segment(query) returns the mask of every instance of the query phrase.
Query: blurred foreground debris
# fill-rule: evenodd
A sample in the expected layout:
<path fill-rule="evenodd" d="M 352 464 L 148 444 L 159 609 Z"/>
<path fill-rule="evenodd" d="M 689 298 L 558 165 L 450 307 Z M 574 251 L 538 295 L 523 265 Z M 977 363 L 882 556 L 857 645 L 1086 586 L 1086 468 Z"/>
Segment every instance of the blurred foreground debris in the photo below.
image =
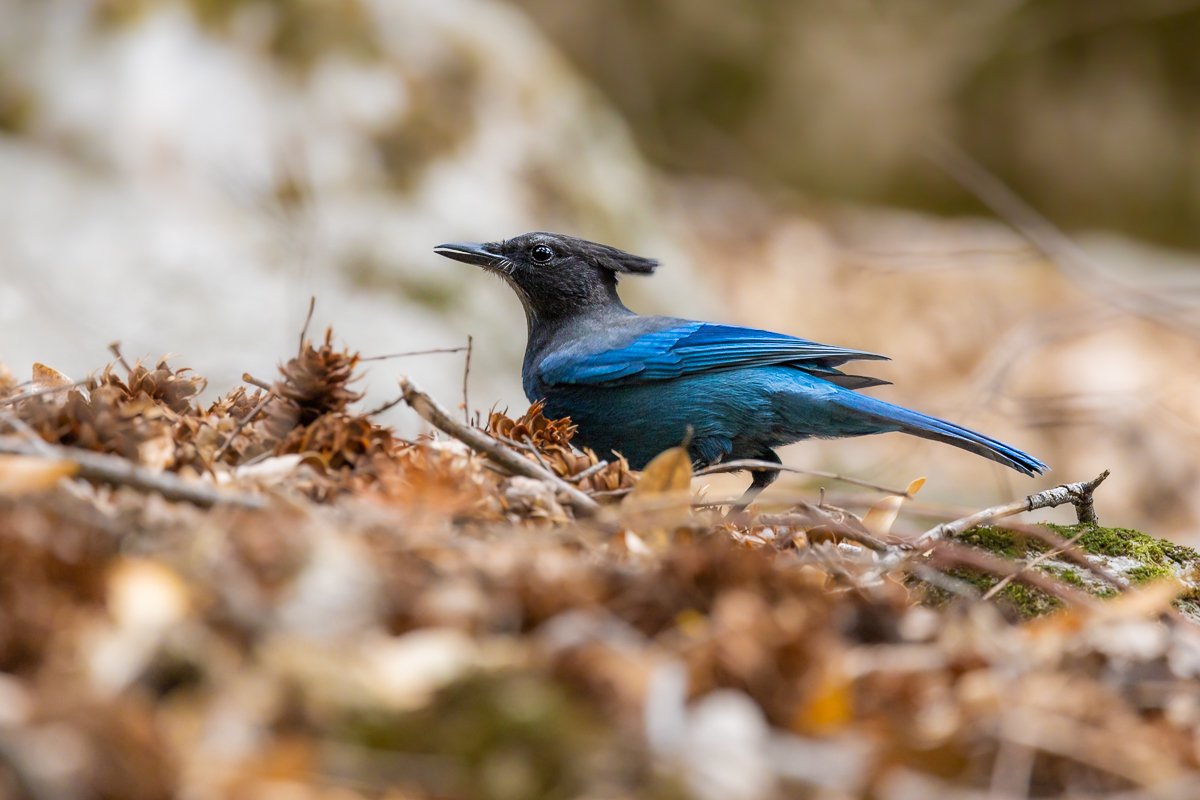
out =
<path fill-rule="evenodd" d="M 194 403 L 204 379 L 160 361 L 153 369 L 119 360 L 80 384 L 45 367 L 26 385 L 0 368 L 0 712 L 0 795 L 31 798 L 288 797 L 308 798 L 703 798 L 1188 797 L 1200 777 L 1200 553 L 1140 533 L 1095 525 L 1092 495 L 1101 481 L 1069 484 L 966 516 L 909 508 L 923 481 L 895 491 L 857 481 L 862 516 L 811 497 L 736 514 L 703 494 L 684 448 L 666 451 L 641 474 L 573 447 L 570 421 L 546 419 L 538 405 L 516 418 L 494 411 L 483 428 L 462 423 L 405 378 L 402 399 L 450 438 L 401 439 L 356 407 L 358 354 L 335 346 L 329 333 L 318 344 L 306 340 L 273 382 L 252 377 L 205 408 Z M 1006 522 L 1012 513 L 1074 503 L 1085 521 L 1069 528 Z"/>

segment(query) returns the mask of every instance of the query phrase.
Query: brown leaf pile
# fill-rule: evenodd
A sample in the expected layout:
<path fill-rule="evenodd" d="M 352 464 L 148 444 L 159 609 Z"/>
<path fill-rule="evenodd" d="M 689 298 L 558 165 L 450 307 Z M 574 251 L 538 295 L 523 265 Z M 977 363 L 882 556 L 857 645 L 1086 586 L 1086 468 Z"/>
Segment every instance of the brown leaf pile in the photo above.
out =
<path fill-rule="evenodd" d="M 10 380 L 0 396 L 0 441 L 28 438 L 105 453 L 188 478 L 263 494 L 265 507 L 197 509 L 123 486 L 89 485 L 23 456 L 0 458 L 0 797 L 392 798 L 866 798 L 1189 797 L 1200 776 L 1200 628 L 1170 608 L 1181 587 L 1169 579 L 1024 622 L 979 599 L 925 605 L 928 583 L 883 570 L 869 546 L 880 525 L 822 504 L 728 517 L 675 502 L 691 476 L 685 451 L 669 451 L 643 479 L 636 494 L 592 520 L 577 520 L 550 483 L 507 474 L 453 438 L 402 439 L 355 408 L 355 353 L 334 349 L 329 336 L 285 364 L 270 392 L 235 389 L 204 408 L 196 403 L 203 380 L 165 365 L 105 370 L 82 387 L 43 394 Z M 594 494 L 628 489 L 640 480 L 619 458 L 599 469 L 596 454 L 573 450 L 570 421 L 547 419 L 538 405 L 516 419 L 492 413 L 486 431 L 569 481 Z M 19 464 L 26 468 L 22 481 L 3 480 Z"/>
<path fill-rule="evenodd" d="M 513 419 L 498 411 L 490 413 L 486 429 L 489 434 L 505 442 L 512 442 L 535 449 L 543 462 L 561 477 L 568 478 L 587 473 L 578 483 L 581 488 L 595 492 L 615 492 L 632 488 L 635 482 L 625 458 L 615 458 L 597 470 L 600 460 L 592 450 L 586 449 L 581 452 L 570 445 L 576 429 L 569 419 L 549 420 L 544 415 L 544 403 L 538 400 L 520 417 Z"/>

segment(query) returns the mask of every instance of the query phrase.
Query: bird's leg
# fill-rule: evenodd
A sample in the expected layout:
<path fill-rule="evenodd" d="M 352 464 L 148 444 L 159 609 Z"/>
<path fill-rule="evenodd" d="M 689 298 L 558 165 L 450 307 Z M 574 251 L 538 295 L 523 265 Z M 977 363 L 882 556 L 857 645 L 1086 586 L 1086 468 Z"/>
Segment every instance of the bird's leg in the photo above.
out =
<path fill-rule="evenodd" d="M 780 470 L 757 469 L 752 471 L 752 483 L 731 509 L 730 515 L 739 514 L 745 510 L 757 496 L 779 477 Z M 771 450 L 765 449 L 754 456 L 755 460 L 759 460 L 779 464 L 783 463 L 777 454 Z"/>

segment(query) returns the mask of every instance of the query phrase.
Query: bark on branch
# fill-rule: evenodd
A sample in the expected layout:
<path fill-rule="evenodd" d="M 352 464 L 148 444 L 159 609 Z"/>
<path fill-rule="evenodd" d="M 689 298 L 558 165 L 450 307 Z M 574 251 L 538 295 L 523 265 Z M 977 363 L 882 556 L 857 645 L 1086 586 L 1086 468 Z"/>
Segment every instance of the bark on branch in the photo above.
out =
<path fill-rule="evenodd" d="M 456 419 L 431 397 L 406 378 L 401 377 L 398 383 L 404 400 L 416 413 L 433 426 L 467 445 L 514 473 L 551 483 L 579 515 L 594 516 L 600 512 L 601 506 L 593 499 L 546 468 L 508 448 L 482 431 Z"/>
<path fill-rule="evenodd" d="M 57 459 L 75 464 L 77 468 L 76 476 L 94 482 L 117 486 L 127 486 L 141 491 L 158 493 L 168 500 L 186 502 L 205 508 L 221 505 L 228 505 L 249 508 L 262 508 L 266 504 L 262 498 L 252 495 L 222 491 L 211 485 L 181 478 L 171 473 L 150 470 L 121 457 L 75 448 L 53 445 L 40 441 L 36 443 L 4 435 L 0 440 L 0 453 L 12 455 Z"/>

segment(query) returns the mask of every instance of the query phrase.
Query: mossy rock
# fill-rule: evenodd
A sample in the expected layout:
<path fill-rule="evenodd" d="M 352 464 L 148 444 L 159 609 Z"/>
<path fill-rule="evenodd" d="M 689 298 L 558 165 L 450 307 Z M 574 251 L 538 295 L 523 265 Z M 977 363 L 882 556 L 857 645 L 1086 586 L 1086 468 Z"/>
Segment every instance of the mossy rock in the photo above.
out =
<path fill-rule="evenodd" d="M 1044 524 L 1044 528 L 1066 540 L 1079 536 L 1076 546 L 1087 554 L 1093 563 L 1134 586 L 1169 576 L 1177 577 L 1188 588 L 1175 605 L 1187 615 L 1200 621 L 1200 551 L 1130 529 L 1085 525 L 1065 525 Z M 1008 559 L 1027 562 L 1051 549 L 1045 541 L 1018 531 L 995 527 L 980 527 L 964 533 L 956 541 Z M 1062 607 L 1061 600 L 1014 580 L 997 594 L 998 601 L 1016 616 L 1023 618 L 1036 617 Z M 1052 557 L 1041 562 L 1035 568 L 1065 583 L 1099 597 L 1114 596 L 1115 590 L 1091 572 L 1064 558 Z M 971 569 L 957 569 L 948 573 L 984 593 L 1000 581 L 997 576 Z M 930 587 L 925 600 L 934 605 L 943 605 L 952 598 L 946 591 Z"/>

